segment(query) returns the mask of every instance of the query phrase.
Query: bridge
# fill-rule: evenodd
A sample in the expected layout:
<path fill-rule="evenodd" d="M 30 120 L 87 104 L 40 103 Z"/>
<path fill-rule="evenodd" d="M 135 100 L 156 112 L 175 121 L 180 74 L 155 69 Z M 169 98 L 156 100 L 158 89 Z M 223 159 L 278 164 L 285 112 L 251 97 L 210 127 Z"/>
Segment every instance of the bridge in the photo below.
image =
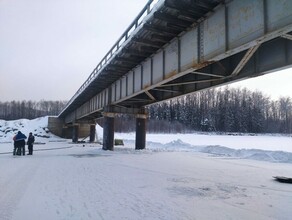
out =
<path fill-rule="evenodd" d="M 289 67 L 292 63 L 292 1 L 281 0 L 160 0 L 156 2 L 150 0 L 92 72 L 58 116 L 61 124 L 71 126 L 73 138 L 76 141 L 80 132 L 82 123 L 90 123 L 100 117 L 104 118 L 103 150 L 113 150 L 114 130 L 114 118 L 117 113 L 134 114 L 136 118 L 136 149 L 145 149 L 147 112 L 144 107 L 154 103 L 191 93 L 265 74 L 281 69 Z M 94 136 L 94 124 L 90 126 L 91 140 Z"/>

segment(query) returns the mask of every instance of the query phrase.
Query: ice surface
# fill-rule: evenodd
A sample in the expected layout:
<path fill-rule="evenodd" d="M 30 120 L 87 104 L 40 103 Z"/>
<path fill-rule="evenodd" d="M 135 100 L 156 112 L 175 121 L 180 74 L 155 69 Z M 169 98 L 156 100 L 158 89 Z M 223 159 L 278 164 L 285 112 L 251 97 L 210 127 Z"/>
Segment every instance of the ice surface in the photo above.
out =
<path fill-rule="evenodd" d="M 273 176 L 292 176 L 291 149 L 291 137 L 266 135 L 256 136 L 238 136 L 206 134 L 147 134 L 146 150 L 134 150 L 135 140 L 135 134 L 115 134 L 124 140 L 124 146 L 115 146 L 115 151 L 103 151 L 100 144 L 70 144 L 71 140 L 60 139 L 46 131 L 47 121 L 46 117 L 34 120 L 0 121 L 0 168 L 0 207 L 1 219 L 21 220 L 26 219 L 34 220 L 69 219 L 77 220 L 84 219 L 122 219 L 145 220 L 165 219 L 169 220 L 186 219 L 290 219 L 292 212 L 292 191 L 291 184 L 285 184 L 274 181 Z M 12 137 L 16 131 L 12 129 L 22 130 L 26 135 L 31 131 L 40 136 L 45 135 L 50 137 L 36 137 L 36 140 L 46 144 L 35 144 L 34 156 L 12 156 Z M 102 128 L 97 127 L 97 136 L 102 138 Z M 7 132 L 7 128 L 13 131 Z"/>

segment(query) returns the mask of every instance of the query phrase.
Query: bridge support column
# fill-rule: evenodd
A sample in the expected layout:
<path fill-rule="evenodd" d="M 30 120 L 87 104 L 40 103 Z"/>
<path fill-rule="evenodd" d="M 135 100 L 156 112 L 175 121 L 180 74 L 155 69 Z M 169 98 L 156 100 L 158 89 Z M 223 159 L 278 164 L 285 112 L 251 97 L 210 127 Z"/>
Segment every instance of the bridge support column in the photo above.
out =
<path fill-rule="evenodd" d="M 103 150 L 109 150 L 113 151 L 114 147 L 114 113 L 104 113 L 104 117 L 103 134 Z"/>
<path fill-rule="evenodd" d="M 91 124 L 90 127 L 90 138 L 89 142 L 92 143 L 95 141 L 95 137 L 96 129 L 95 124 Z"/>
<path fill-rule="evenodd" d="M 135 148 L 136 150 L 145 149 L 146 143 L 146 121 L 147 115 L 145 114 L 137 114 L 136 117 L 136 133 Z"/>
<path fill-rule="evenodd" d="M 73 143 L 77 143 L 78 142 L 79 134 L 79 124 L 74 124 L 72 130 L 73 128 L 72 133 L 72 141 Z"/>

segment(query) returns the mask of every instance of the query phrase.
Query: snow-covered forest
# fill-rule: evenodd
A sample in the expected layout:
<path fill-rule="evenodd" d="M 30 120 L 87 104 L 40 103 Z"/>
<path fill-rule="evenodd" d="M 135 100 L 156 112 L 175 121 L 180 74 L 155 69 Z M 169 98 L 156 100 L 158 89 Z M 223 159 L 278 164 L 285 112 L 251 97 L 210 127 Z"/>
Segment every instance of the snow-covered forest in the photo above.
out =
<path fill-rule="evenodd" d="M 229 132 L 260 133 L 292 133 L 292 101 L 291 97 L 282 97 L 277 100 L 273 100 L 259 91 L 253 92 L 245 88 L 238 88 L 222 87 L 218 89 L 213 89 L 191 94 L 174 99 L 162 102 L 148 106 L 149 118 L 147 126 L 148 132 L 162 133 L 200 131 Z M 58 115 L 60 111 L 65 107 L 66 101 L 42 101 L 37 102 L 31 101 L 22 101 L 0 102 L 0 119 L 9 120 L 14 120 L 23 118 L 30 119 L 48 115 Z M 115 130 L 119 132 L 127 132 L 135 130 L 135 118 L 128 115 L 121 115 L 115 119 Z"/>
<path fill-rule="evenodd" d="M 191 94 L 178 98 L 148 106 L 149 117 L 148 128 L 148 132 L 178 132 L 201 131 L 230 132 L 267 133 L 292 133 L 292 101 L 291 97 L 282 97 L 278 100 L 273 100 L 259 91 L 253 92 L 245 88 L 233 88 L 226 87 L 218 89 L 213 89 Z M 127 116 L 122 116 L 123 123 L 118 122 L 117 131 L 123 131 L 123 128 L 118 126 L 121 124 L 125 127 L 124 117 L 129 121 L 134 120 Z M 135 129 L 133 122 L 131 126 L 126 126 L 129 129 Z"/>
<path fill-rule="evenodd" d="M 18 101 L 4 102 L 0 102 L 0 119 L 7 120 L 27 119 L 32 119 L 44 116 L 51 115 L 58 115 L 60 111 L 64 108 L 67 102 L 68 101 L 47 101 L 43 100 L 39 101 L 34 101 L 28 100 L 30 101 Z"/>
<path fill-rule="evenodd" d="M 153 119 L 164 120 L 172 122 L 175 121 L 179 122 L 187 126 L 193 130 L 202 131 L 237 132 L 268 133 L 292 133 L 292 99 L 289 97 L 282 97 L 278 100 L 272 100 L 261 92 L 258 91 L 252 92 L 246 89 L 232 88 L 225 87 L 224 89 L 212 89 L 201 92 L 188 95 L 184 97 L 154 105 L 149 108 L 150 118 Z"/>

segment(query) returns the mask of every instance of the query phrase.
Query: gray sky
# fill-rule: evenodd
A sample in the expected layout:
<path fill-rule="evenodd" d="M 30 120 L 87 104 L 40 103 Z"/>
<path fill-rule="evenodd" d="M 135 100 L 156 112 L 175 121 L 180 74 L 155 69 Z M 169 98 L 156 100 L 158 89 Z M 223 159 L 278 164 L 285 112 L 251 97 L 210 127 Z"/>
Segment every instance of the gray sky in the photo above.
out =
<path fill-rule="evenodd" d="M 0 101 L 25 100 L 69 100 L 86 79 L 99 62 L 125 30 L 144 6 L 148 0 L 41 0 L 0 0 Z M 281 95 L 286 96 L 292 94 L 292 70 L 283 72 L 282 82 L 275 84 L 273 77 L 268 77 L 268 80 L 261 79 L 256 82 L 246 82 L 239 85 L 253 89 L 254 86 L 268 95 L 273 94 L 276 98 Z"/>
<path fill-rule="evenodd" d="M 99 62 L 134 19 L 147 2 L 146 0 L 37 0 L 0 0 L 0 101 L 21 100 L 38 100 L 42 99 L 53 100 L 69 100 L 86 79 Z"/>
<path fill-rule="evenodd" d="M 245 87 L 252 91 L 259 91 L 263 92 L 263 94 L 268 96 L 274 100 L 276 100 L 280 98 L 281 97 L 288 97 L 288 96 L 292 98 L 292 85 L 291 87 L 292 79 L 292 68 L 274 72 L 257 77 L 248 79 L 233 83 L 229 86 L 234 87 Z"/>

